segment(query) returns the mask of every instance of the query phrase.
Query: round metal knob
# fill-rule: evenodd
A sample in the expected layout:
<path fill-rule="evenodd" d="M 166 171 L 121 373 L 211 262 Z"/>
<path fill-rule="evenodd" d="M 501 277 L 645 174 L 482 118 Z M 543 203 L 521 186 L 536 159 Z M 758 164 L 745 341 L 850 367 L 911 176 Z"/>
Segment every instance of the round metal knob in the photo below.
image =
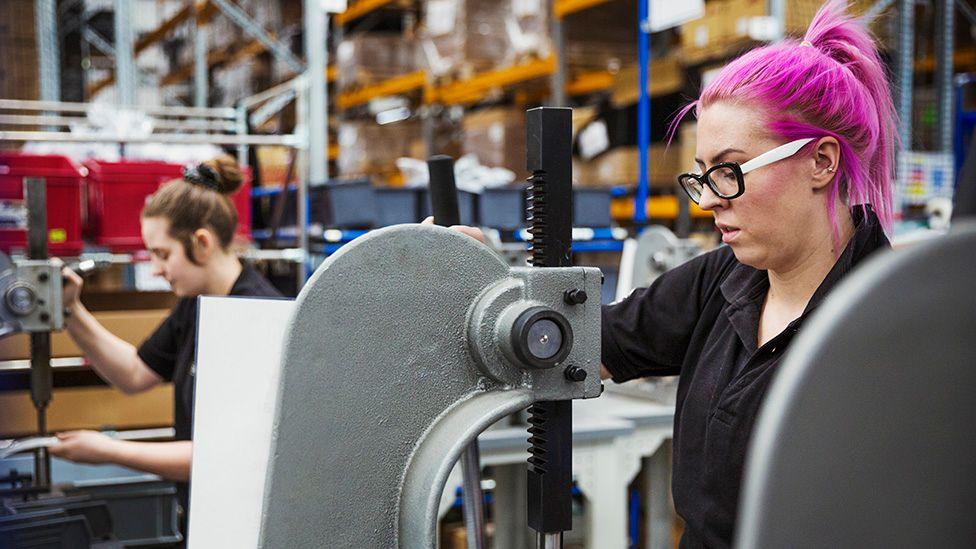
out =
<path fill-rule="evenodd" d="M 21 283 L 17 283 L 8 288 L 5 294 L 5 302 L 9 310 L 16 315 L 21 316 L 26 316 L 34 312 L 37 306 L 37 297 L 35 291 L 28 285 Z"/>
<path fill-rule="evenodd" d="M 564 316 L 555 310 L 540 306 L 535 306 L 527 309 L 520 314 L 512 325 L 511 336 L 511 348 L 520 363 L 532 368 L 550 368 L 557 365 L 567 357 L 571 349 L 573 341 L 572 329 Z"/>

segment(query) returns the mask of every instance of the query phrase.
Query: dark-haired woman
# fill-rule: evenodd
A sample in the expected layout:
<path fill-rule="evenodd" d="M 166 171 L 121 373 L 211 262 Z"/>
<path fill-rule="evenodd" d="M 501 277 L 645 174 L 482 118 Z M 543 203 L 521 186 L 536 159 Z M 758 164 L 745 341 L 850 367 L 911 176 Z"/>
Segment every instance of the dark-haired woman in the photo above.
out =
<path fill-rule="evenodd" d="M 68 312 L 66 330 L 82 350 L 93 368 L 106 382 L 128 394 L 145 391 L 165 381 L 173 382 L 175 398 L 175 442 L 137 442 L 116 440 L 95 431 L 76 431 L 58 434 L 59 442 L 50 448 L 51 455 L 82 463 L 112 463 L 155 474 L 178 483 L 182 507 L 187 508 L 192 449 L 191 445 L 196 337 L 197 297 L 202 295 L 279 296 L 278 291 L 256 271 L 242 264 L 231 248 L 239 216 L 228 196 L 239 188 L 242 178 L 238 167 L 230 156 L 222 156 L 186 170 L 183 178 L 165 183 L 147 202 L 141 214 L 142 237 L 150 255 L 154 274 L 166 279 L 180 300 L 171 313 L 150 337 L 137 348 L 114 335 L 101 325 L 79 300 L 82 278 L 65 268 L 64 302 Z"/>

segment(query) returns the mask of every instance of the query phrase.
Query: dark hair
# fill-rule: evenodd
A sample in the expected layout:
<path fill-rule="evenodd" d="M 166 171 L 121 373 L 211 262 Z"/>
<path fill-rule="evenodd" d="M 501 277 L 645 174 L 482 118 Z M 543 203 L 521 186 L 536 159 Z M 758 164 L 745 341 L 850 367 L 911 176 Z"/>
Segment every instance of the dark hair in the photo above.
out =
<path fill-rule="evenodd" d="M 222 249 L 227 250 L 231 243 L 237 227 L 238 215 L 235 206 L 228 197 L 239 188 L 243 180 L 241 171 L 234 159 L 228 155 L 222 155 L 184 170 L 184 178 L 172 180 L 163 184 L 155 193 L 148 197 L 141 214 L 141 218 L 160 217 L 170 221 L 169 235 L 181 243 L 189 260 L 196 264 L 198 260 L 193 256 L 191 236 L 199 229 L 207 228 L 215 234 Z"/>

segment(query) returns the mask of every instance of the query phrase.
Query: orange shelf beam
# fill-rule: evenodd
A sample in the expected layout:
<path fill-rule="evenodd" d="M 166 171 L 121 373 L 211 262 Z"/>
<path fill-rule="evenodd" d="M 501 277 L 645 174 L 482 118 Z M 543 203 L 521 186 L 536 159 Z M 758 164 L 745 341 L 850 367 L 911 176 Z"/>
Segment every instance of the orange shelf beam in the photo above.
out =
<path fill-rule="evenodd" d="M 340 25 L 364 16 L 393 2 L 393 0 L 357 0 L 350 3 L 346 11 L 336 15 L 335 20 Z"/>
<path fill-rule="evenodd" d="M 423 70 L 397 77 L 354 91 L 341 94 L 337 97 L 336 106 L 340 109 L 345 109 L 364 104 L 375 98 L 402 94 L 423 88 L 426 82 L 426 74 Z"/>
<path fill-rule="evenodd" d="M 596 92 L 610 89 L 614 83 L 614 75 L 606 71 L 595 71 L 578 74 L 572 81 L 567 84 L 566 89 L 567 94 L 571 96 L 583 95 Z"/>
<path fill-rule="evenodd" d="M 553 6 L 553 12 L 555 17 L 561 19 L 568 15 L 606 3 L 610 0 L 556 0 Z"/>
<path fill-rule="evenodd" d="M 647 199 L 647 218 L 652 219 L 663 219 L 672 220 L 678 217 L 678 201 L 676 196 L 654 196 Z M 615 198 L 611 203 L 611 216 L 616 220 L 632 220 L 634 215 L 634 199 L 631 197 Z M 709 218 L 713 215 L 692 203 L 690 207 L 690 214 L 692 218 Z"/>
<path fill-rule="evenodd" d="M 428 95 L 427 102 L 439 102 L 446 105 L 457 105 L 475 102 L 482 98 L 493 89 L 502 88 L 553 74 L 556 69 L 556 59 L 554 55 L 544 59 L 538 59 L 505 68 L 492 70 L 476 75 L 469 79 L 456 82 L 435 89 Z"/>

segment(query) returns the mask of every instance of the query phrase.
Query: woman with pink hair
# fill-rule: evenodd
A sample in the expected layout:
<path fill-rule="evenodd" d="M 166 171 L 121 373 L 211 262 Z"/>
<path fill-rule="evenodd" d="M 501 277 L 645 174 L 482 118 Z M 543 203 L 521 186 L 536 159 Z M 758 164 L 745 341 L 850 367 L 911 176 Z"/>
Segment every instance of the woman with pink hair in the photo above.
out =
<path fill-rule="evenodd" d="M 885 234 L 892 222 L 891 190 L 897 144 L 896 120 L 887 77 L 873 40 L 863 24 L 846 14 L 847 2 L 831 1 L 820 9 L 802 40 L 789 40 L 755 49 L 732 61 L 678 117 L 693 111 L 698 117 L 696 156 L 698 172 L 680 175 L 679 183 L 692 200 L 712 213 L 725 245 L 659 277 L 654 284 L 603 310 L 602 343 L 603 376 L 619 382 L 645 376 L 679 375 L 673 450 L 673 494 L 676 510 L 686 523 L 682 547 L 727 547 L 732 543 L 745 454 L 759 407 L 781 360 L 796 335 L 827 294 L 851 270 L 873 252 L 890 247 Z"/>

